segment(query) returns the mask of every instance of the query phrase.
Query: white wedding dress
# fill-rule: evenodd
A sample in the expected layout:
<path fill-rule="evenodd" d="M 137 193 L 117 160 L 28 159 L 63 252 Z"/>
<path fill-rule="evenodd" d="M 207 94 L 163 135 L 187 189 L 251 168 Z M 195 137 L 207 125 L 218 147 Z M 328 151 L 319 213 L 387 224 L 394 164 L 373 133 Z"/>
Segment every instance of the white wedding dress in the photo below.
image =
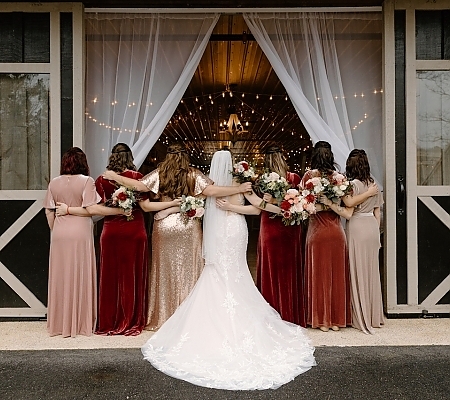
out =
<path fill-rule="evenodd" d="M 245 216 L 215 208 L 215 198 L 206 207 L 204 226 L 204 248 L 211 250 L 205 252 L 205 267 L 193 290 L 176 311 L 148 341 L 142 348 L 143 355 L 153 366 L 168 375 L 202 386 L 229 390 L 274 389 L 292 380 L 315 365 L 314 350 L 305 334 L 306 330 L 296 325 L 282 320 L 279 315 L 265 300 L 256 288 L 248 268 L 246 257 L 248 234 Z M 228 175 L 231 168 L 227 166 L 224 170 Z"/>

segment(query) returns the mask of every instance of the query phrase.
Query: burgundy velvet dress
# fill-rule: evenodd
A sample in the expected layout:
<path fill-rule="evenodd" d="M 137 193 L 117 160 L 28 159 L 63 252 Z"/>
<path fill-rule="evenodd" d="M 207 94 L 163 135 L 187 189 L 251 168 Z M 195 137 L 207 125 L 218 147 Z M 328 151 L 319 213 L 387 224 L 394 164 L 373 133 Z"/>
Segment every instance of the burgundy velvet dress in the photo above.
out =
<path fill-rule="evenodd" d="M 137 206 L 133 211 L 133 219 L 128 221 L 126 217 L 121 215 L 105 217 L 100 242 L 99 298 L 98 320 L 96 334 L 113 335 L 119 334 L 128 335 L 139 335 L 145 327 L 147 317 L 148 295 L 148 247 L 147 236 L 145 228 L 143 211 Z M 117 188 L 113 183 L 100 176 L 96 181 L 97 191 L 105 202 L 113 193 Z M 143 178 L 141 173 L 134 171 L 125 171 L 119 175 L 135 179 Z M 147 195 L 141 194 L 142 199 Z"/>
<path fill-rule="evenodd" d="M 344 327 L 351 324 L 351 313 L 348 252 L 345 234 L 341 222 L 340 216 L 333 211 L 321 211 L 309 218 L 305 247 L 305 274 L 307 305 L 307 324 L 315 328 L 322 326 L 327 327 L 335 326 Z M 321 176 L 317 170 L 306 171 L 302 180 L 301 187 L 313 176 Z"/>
<path fill-rule="evenodd" d="M 280 218 L 270 218 L 271 213 L 262 211 L 260 229 L 257 250 L 257 286 L 262 295 L 273 308 L 278 311 L 283 320 L 291 322 L 304 327 L 306 326 L 303 276 L 302 247 L 302 230 L 301 225 L 285 226 Z M 300 181 L 300 177 L 293 173 L 287 173 L 287 179 L 291 184 L 295 189 Z"/>

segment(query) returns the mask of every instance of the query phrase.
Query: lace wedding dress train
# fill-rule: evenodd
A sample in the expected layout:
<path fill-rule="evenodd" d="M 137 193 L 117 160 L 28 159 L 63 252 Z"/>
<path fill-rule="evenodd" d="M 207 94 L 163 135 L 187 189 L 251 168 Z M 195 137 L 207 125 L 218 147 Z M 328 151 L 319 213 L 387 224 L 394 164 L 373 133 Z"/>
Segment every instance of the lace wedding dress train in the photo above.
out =
<path fill-rule="evenodd" d="M 142 348 L 143 355 L 153 366 L 168 375 L 202 386 L 229 390 L 274 389 L 292 380 L 315 365 L 314 349 L 310 344 L 303 328 L 282 320 L 277 312 L 266 302 L 257 289 L 248 270 L 246 255 L 248 236 L 247 226 L 244 216 L 228 212 L 223 240 L 217 251 L 216 263 L 207 263 L 194 289 L 176 311 L 148 341 Z"/>

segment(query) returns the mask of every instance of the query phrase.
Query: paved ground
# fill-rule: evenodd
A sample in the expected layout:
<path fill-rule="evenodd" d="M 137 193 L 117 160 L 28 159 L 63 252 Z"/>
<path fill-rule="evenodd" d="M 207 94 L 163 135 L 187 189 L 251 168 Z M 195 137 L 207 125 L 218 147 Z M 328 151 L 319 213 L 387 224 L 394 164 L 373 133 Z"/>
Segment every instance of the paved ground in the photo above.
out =
<path fill-rule="evenodd" d="M 385 346 L 381 347 L 322 347 L 315 350 L 318 366 L 276 390 L 234 392 L 202 388 L 167 376 L 156 370 L 142 358 L 139 349 L 54 350 L 32 351 L 0 351 L 0 396 L 1 400 L 52 399 L 211 399 L 217 400 L 246 399 L 393 399 L 405 399 L 438 400 L 450 398 L 450 346 L 407 346 L 395 347 Z"/>
<path fill-rule="evenodd" d="M 106 337 L 100 336 L 69 338 L 47 337 L 45 322 L 0 322 L 0 400 L 70 399 L 181 399 L 212 399 L 216 400 L 253 399 L 312 399 L 327 400 L 331 399 L 436 400 L 450 400 L 450 319 L 391 319 L 373 335 L 365 335 L 354 329 L 346 328 L 337 333 L 308 329 L 308 333 L 316 347 L 317 366 L 277 390 L 234 392 L 202 388 L 167 376 L 156 370 L 147 362 L 143 360 L 139 349 L 152 333 L 146 332 L 137 337 Z"/>

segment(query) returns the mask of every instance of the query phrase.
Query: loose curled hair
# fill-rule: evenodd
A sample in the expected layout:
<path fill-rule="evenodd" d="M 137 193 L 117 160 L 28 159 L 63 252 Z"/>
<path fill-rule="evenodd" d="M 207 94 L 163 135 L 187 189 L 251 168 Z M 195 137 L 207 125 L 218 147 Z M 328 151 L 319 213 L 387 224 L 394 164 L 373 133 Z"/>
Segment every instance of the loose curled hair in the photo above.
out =
<path fill-rule="evenodd" d="M 134 164 L 134 159 L 131 150 L 127 144 L 123 143 L 117 143 L 113 148 L 111 154 L 109 158 L 109 163 L 106 168 L 115 172 L 120 173 L 126 170 L 131 170 L 135 171 L 136 167 Z"/>
<path fill-rule="evenodd" d="M 89 169 L 86 156 L 84 152 L 80 148 L 76 147 L 72 147 L 66 151 L 62 157 L 61 161 L 60 174 L 63 175 L 76 175 L 81 174 L 89 177 Z"/>
<path fill-rule="evenodd" d="M 334 160 L 334 155 L 331 149 L 331 145 L 325 141 L 318 141 L 314 146 L 312 153 L 311 164 L 311 168 L 319 170 L 321 172 L 329 174 L 336 170 L 337 165 Z"/>
<path fill-rule="evenodd" d="M 364 183 L 368 184 L 374 182 L 374 181 L 370 174 L 370 166 L 368 160 L 367 155 L 365 151 L 361 149 L 353 149 L 350 153 L 347 159 L 346 164 L 346 175 L 349 180 L 357 179 Z"/>
<path fill-rule="evenodd" d="M 195 181 L 192 175 L 193 170 L 189 165 L 189 157 L 184 146 L 180 144 L 173 144 L 168 147 L 167 154 L 165 160 L 159 164 L 158 168 L 159 172 L 159 194 L 172 198 L 180 197 L 183 195 L 194 195 L 195 185 Z"/>
<path fill-rule="evenodd" d="M 286 177 L 289 168 L 283 155 L 282 149 L 278 146 L 274 145 L 267 148 L 265 152 L 264 164 L 264 168 L 269 170 L 271 172 L 275 172 L 282 177 Z"/>

